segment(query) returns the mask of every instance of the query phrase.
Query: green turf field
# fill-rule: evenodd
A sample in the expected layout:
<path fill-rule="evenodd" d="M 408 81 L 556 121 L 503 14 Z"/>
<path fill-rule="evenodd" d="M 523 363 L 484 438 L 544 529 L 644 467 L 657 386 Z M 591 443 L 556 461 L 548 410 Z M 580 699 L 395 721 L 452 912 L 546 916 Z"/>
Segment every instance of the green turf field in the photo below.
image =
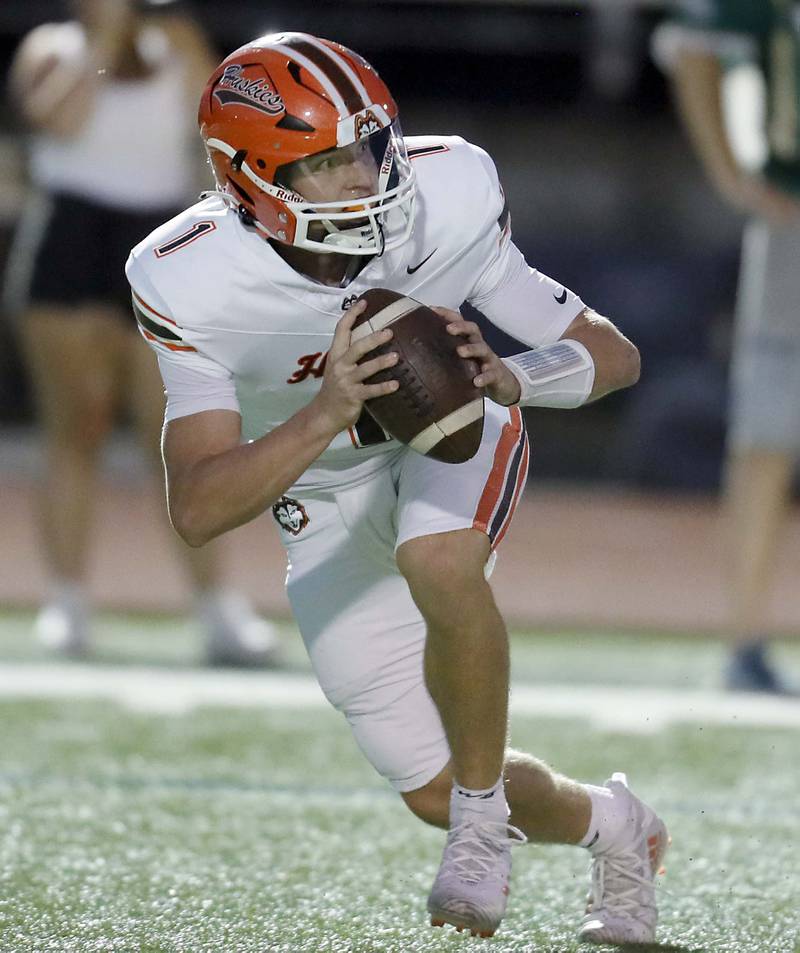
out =
<path fill-rule="evenodd" d="M 517 851 L 509 916 L 494 939 L 483 942 L 426 926 L 425 899 L 439 859 L 443 835 L 413 819 L 357 752 L 339 715 L 322 707 L 208 705 L 172 715 L 97 698 L 16 697 L 3 673 L 49 671 L 53 665 L 28 639 L 29 615 L 0 614 L 0 717 L 2 721 L 0 947 L 1 953 L 258 953 L 391 953 L 467 950 L 568 952 L 579 949 L 574 937 L 587 885 L 588 856 L 576 849 L 532 846 Z M 795 953 L 798 943 L 800 745 L 796 728 L 675 723 L 648 733 L 591 729 L 580 713 L 580 695 L 601 684 L 640 685 L 645 677 L 657 688 L 690 691 L 713 687 L 721 661 L 721 649 L 711 641 L 554 634 L 513 640 L 518 683 L 571 682 L 577 710 L 569 717 L 516 716 L 511 741 L 583 780 L 601 781 L 614 770 L 626 770 L 633 788 L 651 801 L 668 821 L 674 840 L 661 897 L 660 945 L 647 950 Z M 105 617 L 98 645 L 97 683 L 126 665 L 148 666 L 160 676 L 191 677 L 199 646 L 180 622 Z M 307 668 L 292 629 L 286 628 L 287 666 L 296 673 Z M 783 646 L 784 662 L 800 674 L 800 646 Z M 78 668 L 66 663 L 55 669 L 66 683 Z M 243 690 L 260 676 L 242 675 Z"/>

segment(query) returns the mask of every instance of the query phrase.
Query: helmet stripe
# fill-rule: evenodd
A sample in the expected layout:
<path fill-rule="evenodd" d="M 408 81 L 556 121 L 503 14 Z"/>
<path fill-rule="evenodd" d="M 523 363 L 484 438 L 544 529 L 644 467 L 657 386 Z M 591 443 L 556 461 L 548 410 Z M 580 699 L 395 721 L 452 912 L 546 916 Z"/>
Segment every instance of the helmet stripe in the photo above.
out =
<path fill-rule="evenodd" d="M 335 85 L 314 62 L 296 50 L 282 44 L 277 44 L 272 48 L 284 54 L 290 59 L 307 70 L 320 84 L 328 97 L 341 116 L 349 115 L 349 111 L 345 102 Z"/>
<path fill-rule="evenodd" d="M 358 112 L 372 104 L 362 83 L 360 91 L 350 77 L 354 75 L 350 69 L 350 75 L 344 70 L 342 58 L 335 55 L 333 51 L 321 44 L 313 43 L 310 37 L 301 34 L 288 36 L 284 44 L 292 50 L 292 55 L 299 60 L 300 54 L 320 69 L 335 88 L 345 108 L 341 118 Z"/>
<path fill-rule="evenodd" d="M 307 39 L 309 43 L 319 48 L 336 62 L 350 80 L 363 100 L 363 106 L 366 107 L 373 104 L 373 99 L 367 90 L 358 74 L 344 55 L 334 48 L 328 45 L 317 38 L 309 35 Z"/>

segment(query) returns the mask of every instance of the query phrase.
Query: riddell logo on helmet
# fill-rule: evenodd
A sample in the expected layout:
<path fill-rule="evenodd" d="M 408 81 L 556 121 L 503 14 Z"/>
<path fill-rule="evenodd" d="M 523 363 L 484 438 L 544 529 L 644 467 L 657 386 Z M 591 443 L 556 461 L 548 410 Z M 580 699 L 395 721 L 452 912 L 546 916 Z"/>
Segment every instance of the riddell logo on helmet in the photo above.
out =
<path fill-rule="evenodd" d="M 247 67 L 241 64 L 232 64 L 226 67 L 213 95 L 223 107 L 232 103 L 248 106 L 270 115 L 277 115 L 285 111 L 284 101 L 265 76 L 250 79 L 242 74 Z"/>
<path fill-rule="evenodd" d="M 288 202 L 303 202 L 304 200 L 302 196 L 292 191 L 283 189 L 276 186 L 272 194 L 281 201 Z"/>

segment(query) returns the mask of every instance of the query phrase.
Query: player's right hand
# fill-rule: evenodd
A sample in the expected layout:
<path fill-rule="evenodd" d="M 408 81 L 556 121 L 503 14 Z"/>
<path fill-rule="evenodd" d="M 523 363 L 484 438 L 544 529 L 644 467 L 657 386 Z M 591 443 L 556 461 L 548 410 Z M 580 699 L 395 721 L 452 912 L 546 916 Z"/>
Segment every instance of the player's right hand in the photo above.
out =
<path fill-rule="evenodd" d="M 361 413 L 364 401 L 393 393 L 400 385 L 395 379 L 381 383 L 365 384 L 365 380 L 377 372 L 394 366 L 399 358 L 396 351 L 370 358 L 361 364 L 357 363 L 376 347 L 386 344 L 392 337 L 391 329 L 384 329 L 370 334 L 351 344 L 351 332 L 356 319 L 366 307 L 366 303 L 362 301 L 355 304 L 338 322 L 327 358 L 321 389 L 313 402 L 315 408 L 330 424 L 332 434 L 338 433 L 354 424 Z"/>

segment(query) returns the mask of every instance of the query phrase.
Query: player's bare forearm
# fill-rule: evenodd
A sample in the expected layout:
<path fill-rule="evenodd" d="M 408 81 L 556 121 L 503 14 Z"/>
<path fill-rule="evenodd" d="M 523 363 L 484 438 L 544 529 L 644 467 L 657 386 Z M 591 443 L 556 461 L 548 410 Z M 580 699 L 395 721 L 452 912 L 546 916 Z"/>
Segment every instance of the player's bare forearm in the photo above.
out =
<path fill-rule="evenodd" d="M 169 514 L 173 527 L 186 543 L 196 547 L 257 517 L 278 500 L 327 447 L 335 434 L 313 403 L 303 408 L 286 422 L 259 439 L 245 444 L 239 444 L 240 415 L 232 411 L 211 411 L 176 419 L 166 425 L 163 444 Z"/>
<path fill-rule="evenodd" d="M 616 390 L 631 386 L 639 380 L 640 362 L 638 349 L 607 319 L 586 307 L 572 322 L 561 337 L 578 341 L 588 350 L 594 364 L 594 381 L 587 402 L 596 400 Z M 520 386 L 516 378 L 485 342 L 476 323 L 464 320 L 459 313 L 443 308 L 434 308 L 448 323 L 448 332 L 463 336 L 466 343 L 458 347 L 459 355 L 479 361 L 481 373 L 475 380 L 476 386 L 486 386 L 488 395 L 499 404 L 506 405 L 516 402 L 520 395 Z"/>
<path fill-rule="evenodd" d="M 611 321 L 586 308 L 573 321 L 562 335 L 563 339 L 575 340 L 584 345 L 591 355 L 595 368 L 593 386 L 587 402 L 595 401 L 614 391 L 632 386 L 638 381 L 640 374 L 640 359 L 638 350 Z"/>

